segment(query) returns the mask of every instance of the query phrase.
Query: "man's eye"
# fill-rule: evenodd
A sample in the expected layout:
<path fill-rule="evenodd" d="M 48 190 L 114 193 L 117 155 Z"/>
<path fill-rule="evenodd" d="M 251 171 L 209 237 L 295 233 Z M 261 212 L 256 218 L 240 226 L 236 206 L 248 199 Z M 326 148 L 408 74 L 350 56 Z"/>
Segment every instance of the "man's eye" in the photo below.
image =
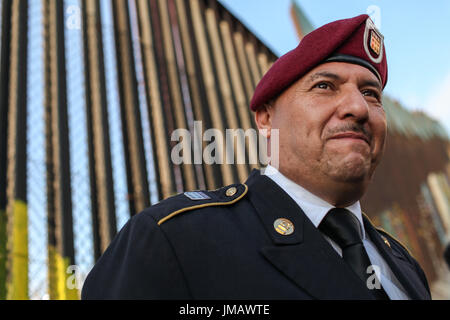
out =
<path fill-rule="evenodd" d="M 367 96 L 377 98 L 375 99 L 379 99 L 380 96 L 376 91 L 372 90 L 363 90 L 362 92 L 363 96 Z"/>
<path fill-rule="evenodd" d="M 330 87 L 331 86 L 327 83 L 325 82 L 321 82 L 319 83 L 314 86 L 315 88 L 324 89 L 329 89 Z"/>

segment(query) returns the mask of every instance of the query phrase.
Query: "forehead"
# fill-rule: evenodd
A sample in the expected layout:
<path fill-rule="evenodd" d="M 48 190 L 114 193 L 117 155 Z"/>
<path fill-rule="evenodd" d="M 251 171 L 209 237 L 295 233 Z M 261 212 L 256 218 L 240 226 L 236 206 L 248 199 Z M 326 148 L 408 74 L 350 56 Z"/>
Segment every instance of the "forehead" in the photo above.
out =
<path fill-rule="evenodd" d="M 348 80 L 352 79 L 361 80 L 367 80 L 378 83 L 381 89 L 382 86 L 381 83 L 376 75 L 368 69 L 362 66 L 355 64 L 343 62 L 327 62 L 319 65 L 315 67 L 306 74 L 299 80 L 303 81 L 313 81 L 317 78 L 322 76 L 323 77 L 335 75 L 343 80 Z"/>

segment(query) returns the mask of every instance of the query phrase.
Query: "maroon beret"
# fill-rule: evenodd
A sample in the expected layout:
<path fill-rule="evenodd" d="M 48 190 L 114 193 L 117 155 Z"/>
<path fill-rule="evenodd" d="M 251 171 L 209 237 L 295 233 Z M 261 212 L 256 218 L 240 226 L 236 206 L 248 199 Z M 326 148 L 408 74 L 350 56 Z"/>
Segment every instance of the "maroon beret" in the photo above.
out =
<path fill-rule="evenodd" d="M 384 89 L 387 81 L 387 63 L 383 36 L 377 29 L 368 15 L 364 14 L 353 18 L 340 20 L 329 23 L 315 30 L 304 37 L 296 48 L 277 59 L 258 84 L 255 90 L 249 107 L 254 111 L 270 100 L 276 97 L 291 85 L 319 64 L 326 62 L 344 62 L 357 64 L 365 67 L 372 71 L 380 80 Z"/>

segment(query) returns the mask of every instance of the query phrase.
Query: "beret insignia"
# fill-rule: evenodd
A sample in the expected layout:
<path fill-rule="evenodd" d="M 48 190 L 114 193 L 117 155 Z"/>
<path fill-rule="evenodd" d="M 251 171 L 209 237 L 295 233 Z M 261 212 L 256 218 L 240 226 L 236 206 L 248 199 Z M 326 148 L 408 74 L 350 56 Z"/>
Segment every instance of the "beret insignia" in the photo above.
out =
<path fill-rule="evenodd" d="M 369 17 L 366 21 L 366 24 L 364 36 L 364 48 L 368 57 L 375 63 L 381 63 L 383 56 L 383 48 L 384 38 L 382 34 L 376 29 L 375 25 Z"/>

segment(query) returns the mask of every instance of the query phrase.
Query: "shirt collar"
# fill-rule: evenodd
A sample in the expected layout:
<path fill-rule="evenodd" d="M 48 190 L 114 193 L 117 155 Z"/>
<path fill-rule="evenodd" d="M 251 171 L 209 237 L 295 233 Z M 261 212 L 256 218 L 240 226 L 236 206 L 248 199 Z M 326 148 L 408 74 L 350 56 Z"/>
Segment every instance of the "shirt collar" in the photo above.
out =
<path fill-rule="evenodd" d="M 269 164 L 266 168 L 261 170 L 262 174 L 266 175 L 281 187 L 301 208 L 314 225 L 317 228 L 330 209 L 335 207 L 286 177 L 274 167 Z M 353 204 L 345 208 L 356 216 L 360 223 L 364 240 L 366 238 L 362 216 L 360 202 L 358 201 Z"/>

